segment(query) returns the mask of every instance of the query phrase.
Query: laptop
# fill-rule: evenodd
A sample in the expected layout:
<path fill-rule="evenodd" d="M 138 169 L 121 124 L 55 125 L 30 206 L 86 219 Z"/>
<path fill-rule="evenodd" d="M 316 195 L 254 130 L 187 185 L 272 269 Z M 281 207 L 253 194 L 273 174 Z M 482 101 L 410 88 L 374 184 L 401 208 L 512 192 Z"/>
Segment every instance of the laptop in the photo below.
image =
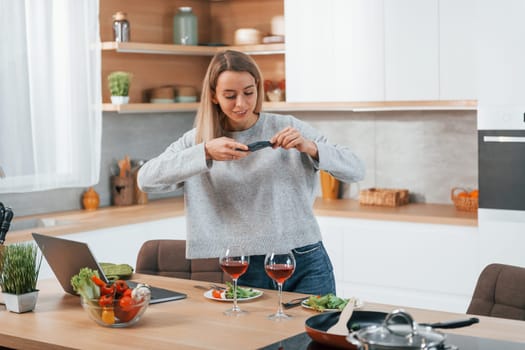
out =
<path fill-rule="evenodd" d="M 87 267 L 93 270 L 98 271 L 100 278 L 107 282 L 109 281 L 91 251 L 87 243 L 83 242 L 70 240 L 36 233 L 31 233 L 34 239 L 65 292 L 75 295 L 79 295 L 74 290 L 70 283 L 71 279 L 74 275 L 78 274 L 81 268 Z M 187 294 L 161 288 L 150 286 L 151 292 L 151 297 L 150 304 L 159 303 L 187 298 Z M 128 285 L 132 288 L 136 286 L 137 282 L 130 281 L 126 281 Z"/>

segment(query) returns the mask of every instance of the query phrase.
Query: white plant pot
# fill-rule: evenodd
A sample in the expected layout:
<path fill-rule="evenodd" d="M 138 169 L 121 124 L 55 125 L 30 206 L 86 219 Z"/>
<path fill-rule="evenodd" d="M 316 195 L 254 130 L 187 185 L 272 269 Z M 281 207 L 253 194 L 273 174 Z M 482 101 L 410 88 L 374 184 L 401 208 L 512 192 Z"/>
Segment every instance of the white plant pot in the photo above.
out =
<path fill-rule="evenodd" d="M 38 291 L 34 291 L 29 293 L 17 295 L 18 294 L 2 293 L 4 300 L 5 305 L 7 310 L 17 313 L 22 313 L 31 311 L 35 308 L 38 296 Z"/>
<path fill-rule="evenodd" d="M 129 100 L 129 96 L 111 96 L 111 100 L 112 104 L 117 105 L 124 104 L 128 104 Z"/>

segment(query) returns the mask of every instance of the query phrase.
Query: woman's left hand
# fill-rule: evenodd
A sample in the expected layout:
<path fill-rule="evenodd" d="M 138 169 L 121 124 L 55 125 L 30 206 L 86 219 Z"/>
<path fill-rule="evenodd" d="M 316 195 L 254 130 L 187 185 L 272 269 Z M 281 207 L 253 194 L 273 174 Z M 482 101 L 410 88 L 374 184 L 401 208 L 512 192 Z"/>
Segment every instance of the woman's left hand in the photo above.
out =
<path fill-rule="evenodd" d="M 318 150 L 316 144 L 312 141 L 303 137 L 301 133 L 296 129 L 292 127 L 286 127 L 273 136 L 270 141 L 273 145 L 273 149 L 274 148 L 280 147 L 288 150 L 294 148 L 301 152 L 309 154 L 312 158 L 318 159 Z"/>

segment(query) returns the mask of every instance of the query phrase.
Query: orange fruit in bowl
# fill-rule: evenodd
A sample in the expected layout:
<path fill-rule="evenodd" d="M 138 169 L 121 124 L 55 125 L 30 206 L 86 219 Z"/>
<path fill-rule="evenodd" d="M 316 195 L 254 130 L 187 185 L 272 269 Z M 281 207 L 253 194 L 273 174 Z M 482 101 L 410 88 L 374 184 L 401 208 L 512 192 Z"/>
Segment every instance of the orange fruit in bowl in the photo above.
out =
<path fill-rule="evenodd" d="M 479 190 L 475 189 L 476 190 L 472 190 L 469 194 L 469 197 L 472 198 L 479 198 Z"/>

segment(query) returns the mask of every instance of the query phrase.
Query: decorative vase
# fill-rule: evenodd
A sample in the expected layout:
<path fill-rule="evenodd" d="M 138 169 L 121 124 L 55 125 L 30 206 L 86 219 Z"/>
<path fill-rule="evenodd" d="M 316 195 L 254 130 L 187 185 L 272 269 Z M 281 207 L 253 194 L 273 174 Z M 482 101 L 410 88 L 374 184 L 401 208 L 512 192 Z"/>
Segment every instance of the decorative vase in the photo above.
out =
<path fill-rule="evenodd" d="M 100 201 L 100 199 L 98 193 L 92 188 L 94 187 L 89 187 L 89 188 L 84 194 L 82 200 L 83 205 L 85 210 L 86 210 L 90 211 L 95 210 L 99 207 Z"/>
<path fill-rule="evenodd" d="M 129 102 L 129 96 L 111 96 L 111 100 L 112 104 L 117 105 L 124 104 L 128 104 Z"/>
<path fill-rule="evenodd" d="M 38 290 L 29 293 L 21 294 L 17 294 L 3 293 L 4 302 L 7 310 L 17 313 L 22 313 L 31 311 L 35 308 L 38 296 Z"/>
<path fill-rule="evenodd" d="M 321 183 L 322 195 L 323 199 L 337 199 L 339 196 L 340 181 L 335 178 L 327 172 L 323 171 L 320 171 L 320 179 Z"/>

